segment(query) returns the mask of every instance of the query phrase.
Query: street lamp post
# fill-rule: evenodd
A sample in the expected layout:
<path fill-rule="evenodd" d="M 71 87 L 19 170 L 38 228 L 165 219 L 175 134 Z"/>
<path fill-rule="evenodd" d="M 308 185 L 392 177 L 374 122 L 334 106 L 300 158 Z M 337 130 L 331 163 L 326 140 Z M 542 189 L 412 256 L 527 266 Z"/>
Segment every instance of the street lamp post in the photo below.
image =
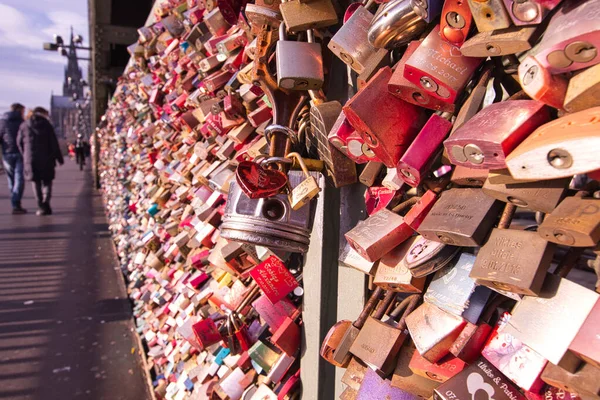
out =
<path fill-rule="evenodd" d="M 92 51 L 91 47 L 82 46 L 83 38 L 81 35 L 74 35 L 72 26 L 71 29 L 71 37 L 70 44 L 66 45 L 62 37 L 58 35 L 54 35 L 54 42 L 48 42 L 43 44 L 44 50 L 57 52 L 63 56 L 68 58 L 69 62 L 77 60 L 88 61 L 92 61 L 91 57 L 85 58 L 77 56 L 77 50 Z M 97 148 L 97 135 L 95 131 L 91 131 L 91 119 L 92 95 L 81 99 L 75 94 L 73 94 L 73 99 L 78 110 L 77 117 L 77 126 L 79 131 L 86 133 L 95 148 Z M 96 154 L 92 154 L 92 160 L 93 174 L 95 187 L 99 188 L 99 178 L 97 165 L 98 161 Z M 78 83 L 84 86 L 88 86 L 84 80 Z M 72 83 L 69 81 L 69 85 Z"/>

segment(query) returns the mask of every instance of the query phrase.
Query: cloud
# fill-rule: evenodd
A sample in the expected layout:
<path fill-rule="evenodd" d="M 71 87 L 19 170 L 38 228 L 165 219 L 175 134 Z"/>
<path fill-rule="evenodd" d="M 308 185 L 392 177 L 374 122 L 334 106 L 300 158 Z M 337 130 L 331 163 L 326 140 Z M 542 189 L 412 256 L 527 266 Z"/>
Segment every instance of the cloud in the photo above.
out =
<path fill-rule="evenodd" d="M 15 8 L 4 4 L 0 3 L 0 47 L 22 47 L 39 49 L 44 40 L 44 36 L 40 34 L 34 23 L 24 14 Z"/>
<path fill-rule="evenodd" d="M 36 75 L 29 72 L 24 72 L 4 69 L 0 69 L 0 76 L 8 76 L 12 79 L 2 80 L 2 90 L 0 90 L 0 107 L 9 105 L 15 102 L 20 102 L 24 104 L 28 107 L 34 107 L 39 105 L 48 107 L 50 98 L 52 91 L 56 94 L 62 94 L 62 82 L 54 76 Z"/>

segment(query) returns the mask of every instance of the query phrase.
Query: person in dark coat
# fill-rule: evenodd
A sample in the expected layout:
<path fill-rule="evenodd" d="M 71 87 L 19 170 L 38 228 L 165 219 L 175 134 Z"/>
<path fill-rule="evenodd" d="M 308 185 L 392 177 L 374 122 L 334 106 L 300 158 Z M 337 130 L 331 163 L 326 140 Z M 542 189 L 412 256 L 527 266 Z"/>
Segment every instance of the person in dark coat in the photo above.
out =
<path fill-rule="evenodd" d="M 24 190 L 23 159 L 21 154 L 17 145 L 17 136 L 20 126 L 24 121 L 25 106 L 16 103 L 11 106 L 11 111 L 5 114 L 0 121 L 0 144 L 2 148 L 2 155 L 4 168 L 7 174 L 9 189 L 11 193 L 11 202 L 13 210 L 12 214 L 25 214 L 27 211 L 21 207 L 21 201 Z"/>
<path fill-rule="evenodd" d="M 32 184 L 38 205 L 37 215 L 48 215 L 52 214 L 50 203 L 52 188 L 52 182 L 55 177 L 55 166 L 57 161 L 62 166 L 64 162 L 55 133 L 54 129 L 48 118 L 49 114 L 43 107 L 38 107 L 33 110 L 32 116 L 22 124 L 19 130 L 17 140 L 18 146 L 23 155 L 24 163 L 24 174 L 26 179 L 32 181 Z"/>

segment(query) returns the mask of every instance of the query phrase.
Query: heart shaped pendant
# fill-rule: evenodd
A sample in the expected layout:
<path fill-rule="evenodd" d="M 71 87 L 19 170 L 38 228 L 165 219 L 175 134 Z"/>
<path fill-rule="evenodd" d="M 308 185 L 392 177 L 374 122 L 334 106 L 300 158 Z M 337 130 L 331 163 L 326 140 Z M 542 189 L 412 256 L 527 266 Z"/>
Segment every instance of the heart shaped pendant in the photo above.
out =
<path fill-rule="evenodd" d="M 258 164 L 250 161 L 243 161 L 239 163 L 236 172 L 236 180 L 243 192 L 251 199 L 266 198 L 276 195 L 286 186 L 288 179 L 287 175 L 279 170 L 265 169 Z"/>

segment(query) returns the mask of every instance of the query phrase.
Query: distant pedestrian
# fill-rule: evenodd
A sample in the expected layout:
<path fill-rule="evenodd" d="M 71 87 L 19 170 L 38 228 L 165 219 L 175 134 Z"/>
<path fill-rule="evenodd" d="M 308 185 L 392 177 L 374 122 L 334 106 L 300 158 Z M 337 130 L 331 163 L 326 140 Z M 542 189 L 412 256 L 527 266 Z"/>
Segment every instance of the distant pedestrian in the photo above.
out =
<path fill-rule="evenodd" d="M 2 148 L 2 157 L 3 165 L 7 175 L 9 190 L 11 194 L 12 214 L 24 214 L 27 212 L 21 205 L 21 201 L 24 189 L 23 162 L 22 155 L 17 144 L 17 137 L 19 129 L 24 120 L 25 107 L 18 103 L 11 105 L 11 111 L 7 112 L 0 120 L 0 144 Z"/>
<path fill-rule="evenodd" d="M 56 162 L 63 166 L 64 161 L 53 126 L 49 121 L 49 114 L 47 110 L 41 107 L 38 107 L 33 110 L 32 116 L 22 124 L 19 130 L 17 142 L 23 156 L 24 162 L 24 172 L 25 178 L 33 182 L 33 187 L 38 205 L 37 215 L 51 215 L 52 211 L 50 206 L 50 202 L 52 189 L 52 182 L 55 177 L 55 170 Z"/>

